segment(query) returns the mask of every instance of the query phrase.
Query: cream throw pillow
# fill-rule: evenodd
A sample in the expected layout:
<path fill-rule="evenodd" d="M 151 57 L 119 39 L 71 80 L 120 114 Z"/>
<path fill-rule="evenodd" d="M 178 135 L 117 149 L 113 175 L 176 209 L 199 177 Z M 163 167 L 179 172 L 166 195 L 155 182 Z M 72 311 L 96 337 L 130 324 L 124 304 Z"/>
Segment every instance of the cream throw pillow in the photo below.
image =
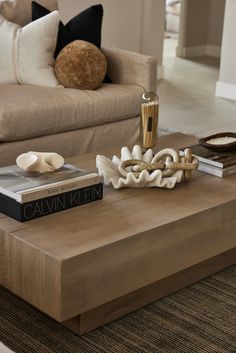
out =
<path fill-rule="evenodd" d="M 10 22 L 0 15 L 0 83 L 11 84 L 27 84 L 52 87 L 55 87 L 59 85 L 54 73 L 54 54 L 57 38 L 58 27 L 60 19 L 59 12 L 55 11 L 29 24 L 22 28 L 16 24 Z"/>
<path fill-rule="evenodd" d="M 10 21 L 17 24 L 21 26 L 24 26 L 32 21 L 32 11 L 31 6 L 32 0 L 0 0 L 0 14 Z M 37 0 L 37 2 L 51 11 L 58 10 L 58 0 Z"/>

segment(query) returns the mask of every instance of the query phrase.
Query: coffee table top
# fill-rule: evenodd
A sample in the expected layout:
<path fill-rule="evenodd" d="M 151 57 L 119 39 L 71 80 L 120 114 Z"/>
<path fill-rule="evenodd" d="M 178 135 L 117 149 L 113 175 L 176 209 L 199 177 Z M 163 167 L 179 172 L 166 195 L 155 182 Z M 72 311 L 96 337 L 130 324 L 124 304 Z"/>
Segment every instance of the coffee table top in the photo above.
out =
<path fill-rule="evenodd" d="M 229 202 L 236 199 L 236 174 L 223 179 L 197 172 L 189 184 L 179 184 L 174 190 L 158 189 L 124 189 L 117 191 L 109 187 L 105 187 L 103 200 L 88 204 L 59 213 L 30 221 L 22 224 L 0 213 L 0 221 L 1 229 L 11 233 L 18 238 L 34 247 L 39 249 L 60 261 L 94 250 L 150 230 L 162 225 L 168 224 L 187 217 Z M 180 148 L 195 143 L 197 138 L 177 133 L 159 138 L 158 148 L 171 147 Z M 72 158 L 68 161 L 86 169 L 95 170 L 95 162 L 96 154 L 88 154 Z M 103 153 L 107 156 L 111 156 L 119 150 L 111 150 Z M 100 154 L 105 151 L 99 151 Z"/>

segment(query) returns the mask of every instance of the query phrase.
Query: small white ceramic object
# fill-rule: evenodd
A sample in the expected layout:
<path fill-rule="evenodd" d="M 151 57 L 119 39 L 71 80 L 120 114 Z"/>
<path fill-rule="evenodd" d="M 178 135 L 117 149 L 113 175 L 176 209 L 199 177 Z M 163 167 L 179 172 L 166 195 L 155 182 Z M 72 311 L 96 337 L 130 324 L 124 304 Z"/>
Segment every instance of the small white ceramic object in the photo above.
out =
<path fill-rule="evenodd" d="M 64 165 L 64 158 L 58 154 L 49 152 L 50 153 L 42 152 L 30 152 L 22 154 L 21 155 L 17 157 L 16 162 L 19 167 L 24 170 L 28 172 L 39 172 L 41 173 L 54 171 L 60 168 Z"/>
<path fill-rule="evenodd" d="M 116 189 L 128 187 L 134 188 L 153 187 L 167 188 L 172 189 L 175 185 L 181 181 L 183 175 L 183 171 L 179 170 L 175 172 L 170 176 L 165 176 L 165 173 L 160 170 L 156 170 L 150 174 L 146 169 L 141 172 L 137 178 L 133 172 L 128 172 L 126 176 L 120 173 L 119 168 L 122 162 L 128 160 L 132 160 L 132 159 L 144 161 L 148 163 L 153 163 L 159 158 L 159 154 L 153 157 L 153 152 L 151 149 L 147 150 L 143 155 L 142 150 L 139 145 L 135 145 L 131 152 L 126 146 L 121 149 L 121 157 L 113 156 L 112 161 L 104 156 L 98 155 L 96 159 L 96 164 L 98 171 L 99 175 L 103 177 L 105 185 L 112 185 Z M 165 152 L 170 152 L 169 148 L 167 151 Z M 174 153 L 173 149 L 171 153 Z"/>

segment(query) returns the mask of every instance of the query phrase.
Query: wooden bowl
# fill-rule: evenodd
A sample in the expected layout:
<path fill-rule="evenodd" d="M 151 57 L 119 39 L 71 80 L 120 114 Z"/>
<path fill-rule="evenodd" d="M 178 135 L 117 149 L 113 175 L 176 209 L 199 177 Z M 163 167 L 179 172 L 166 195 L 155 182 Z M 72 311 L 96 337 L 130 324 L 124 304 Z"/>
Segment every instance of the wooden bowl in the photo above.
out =
<path fill-rule="evenodd" d="M 210 150 L 218 152 L 235 151 L 236 151 L 236 140 L 232 142 L 231 143 L 219 144 L 214 144 L 207 142 L 210 140 L 226 137 L 233 137 L 236 139 L 236 133 L 230 132 L 222 132 L 224 133 L 219 133 L 200 139 L 199 138 L 199 143 Z"/>

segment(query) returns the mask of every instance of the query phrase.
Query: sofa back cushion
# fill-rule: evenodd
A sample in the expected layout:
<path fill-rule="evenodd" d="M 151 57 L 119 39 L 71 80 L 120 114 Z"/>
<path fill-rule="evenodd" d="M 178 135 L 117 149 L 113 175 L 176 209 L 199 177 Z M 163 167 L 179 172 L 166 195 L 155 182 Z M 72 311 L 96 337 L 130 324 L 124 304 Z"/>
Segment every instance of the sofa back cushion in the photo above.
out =
<path fill-rule="evenodd" d="M 101 35 L 102 31 L 103 11 L 103 7 L 100 3 L 89 7 L 84 10 L 73 18 L 66 24 L 60 22 L 58 38 L 57 45 L 55 53 L 55 59 L 63 48 L 69 44 L 76 40 L 81 40 L 89 42 L 95 45 L 99 48 L 101 47 Z M 32 1 L 32 20 L 36 20 L 50 13 L 48 9 L 38 4 L 38 2 Z"/>
<path fill-rule="evenodd" d="M 0 84 L 26 84 L 53 87 L 59 86 L 59 83 L 56 78 L 54 72 L 54 59 L 53 55 L 55 50 L 60 16 L 58 11 L 53 11 L 48 15 L 36 21 L 30 23 L 23 27 L 22 27 L 7 20 L 0 14 Z"/>
<path fill-rule="evenodd" d="M 31 6 L 32 0 L 0 0 L 0 14 L 10 21 L 17 24 L 21 26 L 24 26 L 30 22 L 31 22 L 32 17 L 32 13 Z M 52 11 L 58 9 L 58 0 L 38 0 L 38 1 L 41 5 L 45 6 Z"/>

